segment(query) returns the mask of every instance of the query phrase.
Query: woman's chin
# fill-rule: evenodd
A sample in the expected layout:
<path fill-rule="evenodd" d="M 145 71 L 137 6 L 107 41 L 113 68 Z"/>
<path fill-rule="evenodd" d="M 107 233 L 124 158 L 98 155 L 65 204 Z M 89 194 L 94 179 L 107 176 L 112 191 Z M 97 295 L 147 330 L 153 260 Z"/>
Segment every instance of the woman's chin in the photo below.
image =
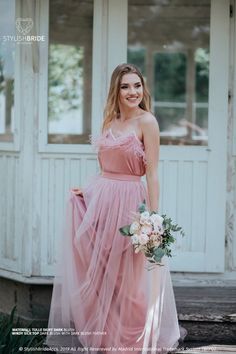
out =
<path fill-rule="evenodd" d="M 135 109 L 139 107 L 140 102 L 138 101 L 136 102 L 129 102 L 123 105 L 125 106 L 122 106 L 128 109 Z"/>

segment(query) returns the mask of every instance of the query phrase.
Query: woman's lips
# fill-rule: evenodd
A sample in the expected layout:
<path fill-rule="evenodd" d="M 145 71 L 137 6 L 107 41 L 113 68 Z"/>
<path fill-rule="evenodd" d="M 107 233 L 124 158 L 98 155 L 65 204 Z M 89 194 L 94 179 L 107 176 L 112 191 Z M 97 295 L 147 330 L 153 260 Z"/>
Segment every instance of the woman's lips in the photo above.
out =
<path fill-rule="evenodd" d="M 127 100 L 130 101 L 135 101 L 140 97 L 128 97 Z"/>

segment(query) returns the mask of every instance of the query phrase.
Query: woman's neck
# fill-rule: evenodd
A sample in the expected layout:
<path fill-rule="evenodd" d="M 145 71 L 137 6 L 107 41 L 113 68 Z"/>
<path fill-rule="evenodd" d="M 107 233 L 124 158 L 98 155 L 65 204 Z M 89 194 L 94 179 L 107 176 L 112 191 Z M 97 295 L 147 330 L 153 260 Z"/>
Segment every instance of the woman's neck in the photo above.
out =
<path fill-rule="evenodd" d="M 138 116 L 142 111 L 143 110 L 139 108 L 141 107 L 137 107 L 133 109 L 128 109 L 120 108 L 120 112 L 117 117 L 120 121 L 124 122 L 128 120 L 132 119 Z"/>

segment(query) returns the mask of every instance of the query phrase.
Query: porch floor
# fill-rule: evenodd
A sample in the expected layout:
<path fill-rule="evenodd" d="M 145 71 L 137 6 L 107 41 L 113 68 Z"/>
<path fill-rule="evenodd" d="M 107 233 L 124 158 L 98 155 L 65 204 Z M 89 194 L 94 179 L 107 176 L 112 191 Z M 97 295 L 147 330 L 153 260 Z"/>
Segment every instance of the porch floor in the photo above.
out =
<path fill-rule="evenodd" d="M 177 349 L 177 351 L 175 351 L 175 354 L 197 354 L 201 353 L 208 354 L 229 354 L 236 353 L 236 345 L 225 345 L 213 344 L 205 345 L 207 344 L 186 343 L 186 345 L 181 348 Z"/>
<path fill-rule="evenodd" d="M 199 287 L 176 287 L 175 285 L 174 290 L 179 321 L 182 326 L 187 329 L 188 333 L 183 344 L 187 342 L 204 343 L 206 345 L 214 343 L 220 345 L 236 345 L 236 287 L 217 287 L 213 286 Z M 236 348 L 234 348 L 234 352 L 236 353 Z"/>

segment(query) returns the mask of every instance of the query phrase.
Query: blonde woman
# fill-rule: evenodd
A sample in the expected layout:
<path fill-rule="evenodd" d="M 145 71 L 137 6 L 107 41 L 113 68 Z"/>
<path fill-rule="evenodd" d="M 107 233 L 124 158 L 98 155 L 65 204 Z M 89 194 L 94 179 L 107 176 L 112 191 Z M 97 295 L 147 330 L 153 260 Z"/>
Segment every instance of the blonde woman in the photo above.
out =
<path fill-rule="evenodd" d="M 89 353 L 160 353 L 166 353 L 174 350 L 186 335 L 186 331 L 178 323 L 175 301 L 167 259 L 164 255 L 164 266 L 159 266 L 149 272 L 145 266 L 145 256 L 140 253 L 135 253 L 129 239 L 120 234 L 119 228 L 130 223 L 132 219 L 132 214 L 145 198 L 149 211 L 158 211 L 159 199 L 158 165 L 160 140 L 158 122 L 151 112 L 150 96 L 142 75 L 136 66 L 129 64 L 121 64 L 113 71 L 101 131 L 98 135 L 91 135 L 91 143 L 97 153 L 101 173 L 93 177 L 85 188 L 71 191 L 67 209 L 67 221 L 60 259 L 54 284 L 48 328 L 68 328 L 67 335 L 47 335 L 47 345 L 64 346 L 64 352 L 80 352 L 84 350 Z M 146 185 L 140 178 L 146 176 Z"/>

